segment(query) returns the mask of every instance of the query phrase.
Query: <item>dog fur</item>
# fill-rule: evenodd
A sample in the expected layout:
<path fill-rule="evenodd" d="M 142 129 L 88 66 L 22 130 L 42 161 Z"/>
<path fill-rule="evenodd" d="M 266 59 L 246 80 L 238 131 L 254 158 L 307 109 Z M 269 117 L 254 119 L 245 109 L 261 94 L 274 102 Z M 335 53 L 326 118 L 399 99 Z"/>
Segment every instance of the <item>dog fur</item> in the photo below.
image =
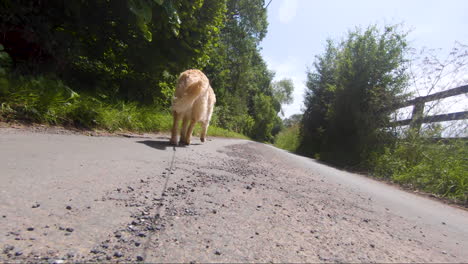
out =
<path fill-rule="evenodd" d="M 180 131 L 180 143 L 188 145 L 190 144 L 194 127 L 197 122 L 200 122 L 202 126 L 201 136 L 200 138 L 203 143 L 206 139 L 206 135 L 216 99 L 215 93 L 210 85 L 209 81 L 205 74 L 199 70 L 193 69 L 185 71 L 179 76 L 172 104 L 173 124 L 170 143 L 176 145 L 177 145 L 177 136 L 179 121 L 182 120 L 182 127 Z"/>

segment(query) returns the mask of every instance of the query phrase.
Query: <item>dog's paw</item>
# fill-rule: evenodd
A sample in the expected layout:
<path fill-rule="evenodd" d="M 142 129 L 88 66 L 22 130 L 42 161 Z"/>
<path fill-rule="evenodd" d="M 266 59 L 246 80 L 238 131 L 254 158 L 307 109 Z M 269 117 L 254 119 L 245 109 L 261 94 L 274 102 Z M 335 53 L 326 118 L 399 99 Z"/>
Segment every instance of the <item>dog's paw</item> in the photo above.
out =
<path fill-rule="evenodd" d="M 201 142 L 205 142 L 207 140 L 204 138 L 200 138 Z"/>
<path fill-rule="evenodd" d="M 172 140 L 171 138 L 170 142 L 170 146 L 171 145 L 177 146 L 177 140 Z"/>

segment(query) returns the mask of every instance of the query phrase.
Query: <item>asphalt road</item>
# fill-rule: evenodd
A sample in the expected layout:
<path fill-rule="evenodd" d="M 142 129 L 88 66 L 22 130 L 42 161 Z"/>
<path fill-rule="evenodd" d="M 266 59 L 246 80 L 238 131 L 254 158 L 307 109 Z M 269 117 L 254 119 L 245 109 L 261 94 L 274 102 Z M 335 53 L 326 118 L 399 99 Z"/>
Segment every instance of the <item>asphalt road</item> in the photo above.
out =
<path fill-rule="evenodd" d="M 243 140 L 212 138 L 203 145 L 196 139 L 193 145 L 186 147 L 173 147 L 168 145 L 169 137 L 162 135 L 149 135 L 145 137 L 96 137 L 62 132 L 37 132 L 0 127 L 0 262 L 28 262 L 46 261 L 59 263 L 65 261 L 226 262 L 468 262 L 468 212 L 364 177 L 325 166 L 310 159 L 294 155 L 267 145 Z"/>

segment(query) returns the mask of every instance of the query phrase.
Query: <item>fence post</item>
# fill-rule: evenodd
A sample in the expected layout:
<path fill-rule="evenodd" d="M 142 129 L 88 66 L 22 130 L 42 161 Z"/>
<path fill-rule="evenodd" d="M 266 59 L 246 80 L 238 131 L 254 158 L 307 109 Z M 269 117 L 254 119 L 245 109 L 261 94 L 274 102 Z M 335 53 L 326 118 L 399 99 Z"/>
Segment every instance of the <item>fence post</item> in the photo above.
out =
<path fill-rule="evenodd" d="M 410 129 L 415 131 L 419 134 L 422 125 L 424 109 L 425 102 L 421 100 L 419 100 L 415 102 L 413 109 L 410 125 Z"/>

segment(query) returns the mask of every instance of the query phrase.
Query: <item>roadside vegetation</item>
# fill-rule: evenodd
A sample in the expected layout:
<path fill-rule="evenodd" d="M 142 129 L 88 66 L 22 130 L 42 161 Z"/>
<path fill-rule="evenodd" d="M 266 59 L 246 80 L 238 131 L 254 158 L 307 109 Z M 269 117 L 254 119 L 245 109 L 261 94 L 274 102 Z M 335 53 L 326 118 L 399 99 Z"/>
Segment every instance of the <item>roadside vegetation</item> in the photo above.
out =
<path fill-rule="evenodd" d="M 168 110 L 156 105 L 140 105 L 135 102 L 127 102 L 120 100 L 111 101 L 104 97 L 100 98 L 85 94 L 79 94 L 73 91 L 60 80 L 50 77 L 42 77 L 24 77 L 12 80 L 3 79 L 2 97 L 3 101 L 0 110 L 0 120 L 5 122 L 16 121 L 54 125 L 74 126 L 74 127 L 90 129 L 95 128 L 104 129 L 111 132 L 118 131 L 153 132 L 169 131 L 172 126 L 172 115 Z M 209 135 L 214 136 L 245 138 L 245 136 L 216 126 L 217 117 L 213 116 L 213 125 L 210 129 Z M 198 133 L 198 126 L 194 133 Z"/>
<path fill-rule="evenodd" d="M 282 92 L 290 88 L 273 82 L 274 73 L 269 70 L 259 51 L 259 44 L 267 32 L 267 20 L 264 0 L 168 0 L 64 1 L 60 0 L 42 1 L 17 1 L 7 0 L 0 3 L 0 105 L 0 121 L 19 120 L 42 123 L 74 125 L 79 127 L 139 131 L 168 131 L 172 120 L 170 116 L 170 105 L 177 77 L 184 70 L 194 68 L 203 70 L 209 78 L 217 96 L 216 112 L 208 134 L 223 136 L 249 137 L 256 140 L 270 142 L 283 125 L 278 115 L 281 109 Z"/>
<path fill-rule="evenodd" d="M 414 189 L 418 189 L 426 192 L 435 194 L 441 197 L 445 197 L 461 203 L 468 206 L 468 141 L 462 139 L 442 140 L 435 140 L 431 138 L 412 135 L 397 141 L 394 147 L 386 147 L 382 154 L 377 154 L 371 167 L 372 173 L 375 177 L 386 179 Z"/>
<path fill-rule="evenodd" d="M 444 132 L 441 126 L 425 126 L 420 132 L 412 129 L 393 127 L 392 123 L 395 119 L 395 109 L 391 107 L 407 100 L 412 94 L 409 87 L 416 84 L 427 86 L 419 92 L 437 92 L 436 86 L 444 84 L 439 78 L 448 74 L 442 70 L 450 69 L 454 72 L 461 72 L 462 67 L 466 67 L 468 52 L 467 46 L 460 45 L 452 52 L 446 65 L 430 56 L 423 59 L 421 82 L 417 79 L 413 66 L 414 62 L 408 59 L 410 52 L 406 39 L 406 33 L 398 26 L 388 26 L 381 28 L 371 26 L 365 29 L 357 29 L 350 31 L 344 39 L 338 42 L 329 39 L 324 54 L 316 57 L 314 67 L 307 72 L 307 88 L 305 96 L 305 110 L 302 116 L 285 120 L 285 128 L 275 137 L 275 145 L 286 150 L 317 159 L 339 167 L 355 171 L 366 171 L 369 175 L 401 184 L 410 188 L 432 193 L 440 197 L 444 197 L 468 206 L 468 145 L 466 139 L 442 139 Z M 458 129 L 458 133 L 466 131 L 466 123 Z M 436 103 L 428 106 L 428 111 L 437 108 Z"/>

